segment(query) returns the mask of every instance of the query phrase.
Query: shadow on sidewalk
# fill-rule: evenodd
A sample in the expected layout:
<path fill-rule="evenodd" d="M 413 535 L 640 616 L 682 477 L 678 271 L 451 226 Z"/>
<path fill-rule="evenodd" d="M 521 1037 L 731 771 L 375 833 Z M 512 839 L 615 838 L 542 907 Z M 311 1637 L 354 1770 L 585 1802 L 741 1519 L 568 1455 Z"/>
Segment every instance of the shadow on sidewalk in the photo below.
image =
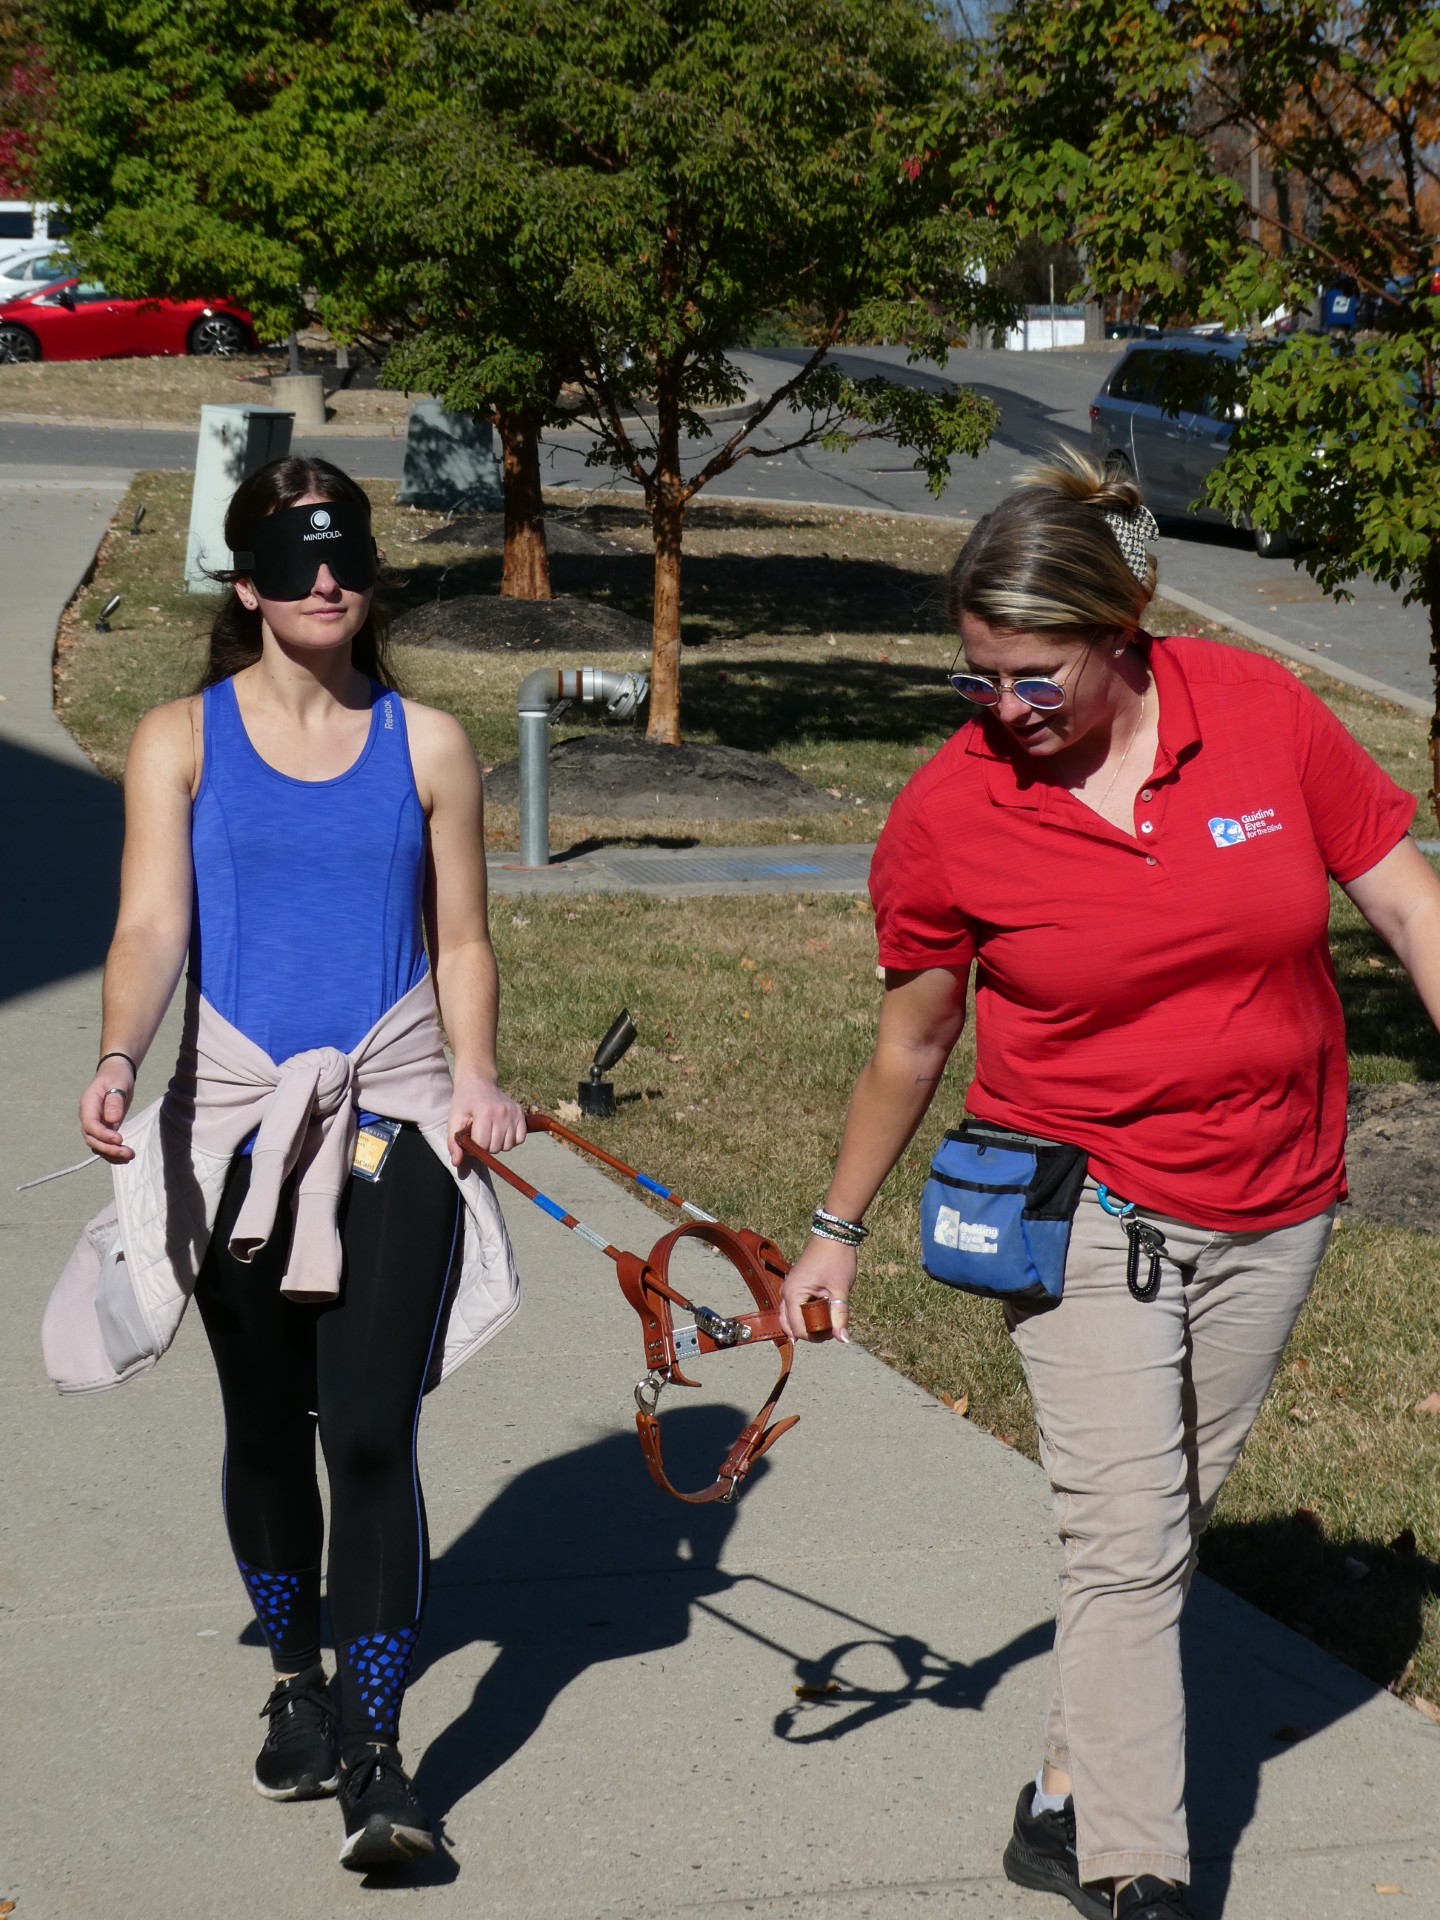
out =
<path fill-rule="evenodd" d="M 470 1705 L 430 1744 L 415 1773 L 420 1797 L 441 1815 L 519 1754 L 568 1687 L 598 1662 L 640 1658 L 684 1645 L 699 1614 L 732 1629 L 739 1658 L 747 1641 L 789 1660 L 797 1693 L 772 1721 L 772 1736 L 797 1745 L 838 1741 L 914 1705 L 978 1712 L 1005 1675 L 1049 1650 L 1053 1629 L 1048 1619 L 1020 1630 L 1002 1648 L 966 1664 L 904 1631 L 902 1619 L 878 1625 L 821 1598 L 753 1573 L 729 1573 L 718 1564 L 737 1515 L 731 1506 L 693 1507 L 665 1498 L 652 1486 L 632 1436 L 617 1433 L 520 1473 L 436 1562 L 418 1670 L 473 1645 L 497 1649 L 478 1679 Z M 1225 1905 L 1235 1853 L 1254 1816 L 1264 1766 L 1289 1746 L 1339 1721 L 1371 1700 L 1375 1689 L 1360 1674 L 1333 1662 L 1204 1580 L 1188 1606 L 1183 1630 L 1188 1706 L 1189 1802 L 1196 1920 L 1217 1920 Z M 666 1463 L 679 1485 L 703 1485 L 736 1431 L 740 1410 L 708 1406 L 671 1413 L 666 1433 Z M 767 1594 L 763 1631 L 741 1617 L 750 1588 Z M 1409 1630 L 1419 1644 L 1419 1608 Z"/>
<path fill-rule="evenodd" d="M 0 738 L 0 816 L 6 834 L 4 904 L 8 937 L 0 942 L 0 1000 L 8 1000 L 101 965 L 115 926 L 124 809 L 120 789 L 99 773 Z"/>
<path fill-rule="evenodd" d="M 414 1776 L 422 1798 L 438 1812 L 449 1809 L 522 1750 L 562 1693 L 593 1665 L 677 1648 L 689 1638 L 694 1614 L 705 1614 L 734 1631 L 739 1658 L 747 1640 L 789 1659 L 800 1695 L 773 1722 L 774 1736 L 796 1743 L 836 1740 L 915 1704 L 977 1711 L 1007 1672 L 1046 1651 L 1053 1635 L 1049 1620 L 1030 1627 L 997 1652 L 969 1665 L 951 1659 L 915 1638 L 758 1575 L 730 1573 L 717 1565 L 737 1512 L 726 1505 L 689 1506 L 662 1496 L 649 1480 L 633 1436 L 615 1435 L 532 1467 L 512 1482 L 436 1562 L 419 1656 L 422 1667 L 480 1641 L 499 1649 L 479 1680 L 470 1706 L 428 1747 Z M 745 1417 L 738 1409 L 708 1407 L 673 1411 L 665 1434 L 666 1468 L 681 1486 L 704 1485 Z M 729 1594 L 738 1604 L 755 1585 L 805 1609 L 804 1645 L 790 1646 L 753 1628 L 717 1602 Z M 877 1648 L 892 1668 L 883 1685 L 873 1684 Z M 857 1657 L 865 1680 L 846 1673 Z M 761 1461 L 751 1483 L 768 1471 Z"/>

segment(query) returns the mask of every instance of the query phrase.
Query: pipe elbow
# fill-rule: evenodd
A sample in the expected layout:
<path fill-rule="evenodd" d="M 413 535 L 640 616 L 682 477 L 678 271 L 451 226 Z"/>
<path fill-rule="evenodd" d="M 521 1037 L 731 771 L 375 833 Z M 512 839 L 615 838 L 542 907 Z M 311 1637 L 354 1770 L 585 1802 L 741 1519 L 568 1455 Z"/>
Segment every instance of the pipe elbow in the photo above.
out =
<path fill-rule="evenodd" d="M 517 696 L 517 714 L 522 716 L 533 715 L 547 716 L 561 696 L 560 673 L 552 669 L 536 669 L 526 676 L 520 686 Z"/>

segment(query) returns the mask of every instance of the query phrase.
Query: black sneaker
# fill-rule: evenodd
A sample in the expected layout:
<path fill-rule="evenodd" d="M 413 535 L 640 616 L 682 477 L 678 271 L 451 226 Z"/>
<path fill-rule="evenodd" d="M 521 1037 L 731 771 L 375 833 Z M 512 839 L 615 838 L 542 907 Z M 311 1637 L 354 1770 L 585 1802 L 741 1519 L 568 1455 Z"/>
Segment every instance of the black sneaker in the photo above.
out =
<path fill-rule="evenodd" d="M 323 1668 L 317 1665 L 300 1674 L 276 1684 L 260 1714 L 271 1724 L 255 1763 L 253 1783 L 258 1792 L 271 1799 L 286 1801 L 318 1798 L 335 1793 L 339 1784 L 334 1715 Z"/>
<path fill-rule="evenodd" d="M 430 1822 L 403 1768 L 398 1749 L 392 1746 L 370 1747 L 343 1770 L 338 1794 L 347 1836 L 340 1854 L 341 1864 L 358 1871 L 400 1864 L 434 1852 L 435 1844 Z"/>
<path fill-rule="evenodd" d="M 1194 1920 L 1180 1888 L 1156 1876 L 1142 1875 L 1133 1880 L 1118 1893 L 1115 1908 L 1117 1920 Z"/>
<path fill-rule="evenodd" d="M 1034 1890 L 1063 1894 L 1087 1920 L 1111 1920 L 1112 1908 L 1109 1894 L 1100 1884 L 1084 1885 L 1079 1881 L 1074 1804 L 1068 1797 L 1062 1810 L 1033 1813 L 1034 1782 L 1023 1785 L 1017 1803 L 1012 1836 L 1003 1853 L 1003 1869 L 1010 1882 Z"/>

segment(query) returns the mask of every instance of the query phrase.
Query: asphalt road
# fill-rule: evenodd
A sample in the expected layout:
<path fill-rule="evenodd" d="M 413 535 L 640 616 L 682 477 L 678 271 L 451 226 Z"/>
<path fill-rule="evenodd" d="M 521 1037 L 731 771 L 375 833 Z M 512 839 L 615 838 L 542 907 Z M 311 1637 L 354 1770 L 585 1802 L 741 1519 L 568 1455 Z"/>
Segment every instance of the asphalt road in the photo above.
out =
<path fill-rule="evenodd" d="M 923 384 L 961 378 L 999 405 L 1002 425 L 983 456 L 953 462 L 951 482 L 938 502 L 898 450 L 876 443 L 843 455 L 818 449 L 780 454 L 784 426 L 759 442 L 764 450 L 713 484 L 706 496 L 778 500 L 972 519 L 1000 498 L 1030 463 L 1064 441 L 1084 447 L 1089 439 L 1088 403 L 1115 360 L 1117 347 L 1027 354 L 967 351 L 953 356 L 948 369 L 908 368 L 902 349 L 851 350 L 840 357 L 858 373 L 894 372 Z M 1258 558 L 1247 537 L 1222 528 L 1166 522 L 1158 548 L 1161 584 L 1199 599 L 1219 612 L 1421 699 L 1430 698 L 1429 640 L 1424 609 L 1403 606 L 1399 595 L 1368 580 L 1357 581 L 1351 603 L 1330 602 L 1294 562 Z M 0 425 L 0 469 L 188 468 L 193 464 L 194 438 L 187 431 Z M 363 477 L 399 478 L 403 461 L 403 440 L 331 436 L 298 441 L 296 447 L 323 451 Z M 547 485 L 594 488 L 604 473 L 583 464 L 589 437 L 582 429 L 546 436 L 543 472 Z M 769 392 L 788 377 L 800 356 L 794 349 L 737 355 L 756 391 Z M 707 458 L 714 440 L 691 443 L 689 465 Z M 713 434 L 733 433 L 733 424 L 721 424 Z"/>

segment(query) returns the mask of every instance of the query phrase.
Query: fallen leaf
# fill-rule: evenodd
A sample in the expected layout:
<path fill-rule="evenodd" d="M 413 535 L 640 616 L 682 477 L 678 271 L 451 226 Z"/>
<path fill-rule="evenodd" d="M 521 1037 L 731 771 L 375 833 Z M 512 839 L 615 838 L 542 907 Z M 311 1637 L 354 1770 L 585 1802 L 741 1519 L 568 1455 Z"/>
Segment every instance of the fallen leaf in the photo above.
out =
<path fill-rule="evenodd" d="M 843 797 L 843 790 L 838 787 L 829 787 L 825 790 L 830 796 L 839 799 Z"/>
<path fill-rule="evenodd" d="M 1295 1357 L 1291 1364 L 1293 1372 L 1306 1373 L 1310 1370 L 1311 1362 L 1307 1356 L 1300 1354 Z"/>
<path fill-rule="evenodd" d="M 949 1403 L 952 1411 L 963 1418 L 968 1412 L 970 1401 L 968 1393 L 963 1393 Z"/>
<path fill-rule="evenodd" d="M 1308 1728 L 1292 1724 L 1285 1724 L 1274 1730 L 1272 1739 L 1283 1744 L 1293 1744 L 1309 1738 L 1313 1730 Z"/>
<path fill-rule="evenodd" d="M 511 925 L 518 928 L 523 928 L 529 924 L 529 917 L 521 914 L 516 914 L 511 917 Z"/>
<path fill-rule="evenodd" d="M 578 1123 L 582 1117 L 581 1110 L 577 1102 L 565 1100 L 558 1103 L 555 1109 L 557 1118 L 563 1123 L 572 1125 Z"/>
<path fill-rule="evenodd" d="M 749 1020 L 751 1017 L 751 1011 L 748 1007 L 742 1009 L 740 1017 L 744 1020 Z"/>
<path fill-rule="evenodd" d="M 1435 1724 L 1440 1725 L 1440 1706 L 1423 1696 L 1415 1695 L 1410 1697 L 1409 1703 L 1428 1720 Z"/>
<path fill-rule="evenodd" d="M 1015 1436 L 1002 1432 L 997 1432 L 994 1436 L 1001 1444 L 1011 1448 L 1016 1447 L 1016 1441 Z"/>
<path fill-rule="evenodd" d="M 667 1062 L 674 1063 L 680 1062 L 684 1057 L 681 1053 L 676 1052 L 666 1055 Z"/>
<path fill-rule="evenodd" d="M 1416 1404 L 1415 1411 L 1430 1414 L 1440 1413 L 1440 1392 L 1432 1392 Z"/>
<path fill-rule="evenodd" d="M 841 1691 L 838 1681 L 830 1680 L 820 1686 L 797 1684 L 793 1690 L 796 1698 L 802 1700 L 817 1701 L 832 1697 Z"/>
<path fill-rule="evenodd" d="M 1405 1892 L 1403 1886 L 1398 1883 L 1373 1883 L 1373 1889 L 1376 1894 L 1384 1896 L 1401 1895 Z"/>
<path fill-rule="evenodd" d="M 757 984 L 762 992 L 768 994 L 773 990 L 774 984 L 773 978 L 768 975 L 760 975 L 757 980 Z"/>
<path fill-rule="evenodd" d="M 750 973 L 755 973 L 759 964 L 749 957 L 742 957 L 737 964 L 740 970 Z"/>
<path fill-rule="evenodd" d="M 0 1900 L 0 1920 L 4 1920 L 4 1916 L 12 1914 L 15 1910 L 15 1902 L 8 1900 Z"/>
<path fill-rule="evenodd" d="M 1368 955 L 1366 958 L 1366 965 L 1373 970 L 1380 970 L 1384 968 L 1385 962 L 1382 957 L 1375 955 Z"/>
<path fill-rule="evenodd" d="M 885 1274 L 890 1277 L 898 1276 L 902 1271 L 901 1263 L 893 1261 L 885 1262 L 884 1270 Z"/>

